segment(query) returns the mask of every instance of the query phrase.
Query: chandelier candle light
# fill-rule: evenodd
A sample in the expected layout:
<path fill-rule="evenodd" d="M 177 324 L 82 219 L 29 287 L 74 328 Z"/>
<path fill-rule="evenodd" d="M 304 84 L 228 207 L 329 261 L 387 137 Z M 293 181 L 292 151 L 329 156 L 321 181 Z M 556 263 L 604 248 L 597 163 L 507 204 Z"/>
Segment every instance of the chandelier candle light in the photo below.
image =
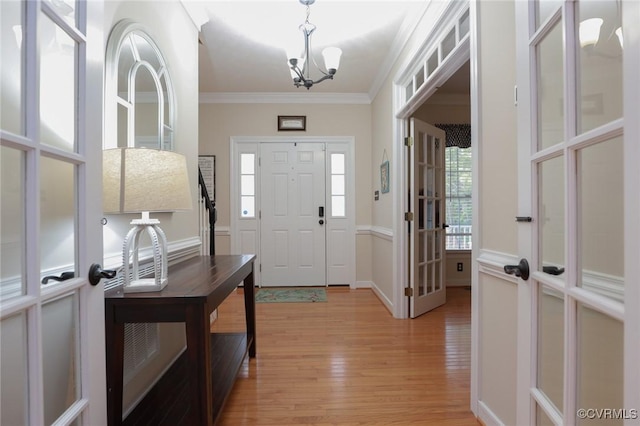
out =
<path fill-rule="evenodd" d="M 159 226 L 159 220 L 150 218 L 148 212 L 169 212 L 192 209 L 192 205 L 186 158 L 182 155 L 171 151 L 139 148 L 117 148 L 103 151 L 103 209 L 105 213 L 141 213 L 143 217 L 131 221 L 132 228 L 127 235 L 123 244 L 123 289 L 125 293 L 133 293 L 161 291 L 167 284 L 167 241 L 164 233 Z M 154 278 L 140 278 L 138 257 L 140 237 L 144 230 L 150 236 L 154 263 Z"/>
<path fill-rule="evenodd" d="M 290 66 L 291 74 L 295 87 L 305 86 L 308 91 L 313 85 L 328 79 L 333 79 L 338 69 L 342 52 L 338 47 L 327 47 L 322 52 L 325 63 L 326 71 L 322 70 L 317 64 L 311 53 L 311 37 L 316 28 L 316 26 L 309 22 L 310 7 L 316 0 L 298 0 L 307 7 L 306 18 L 305 22 L 298 27 L 303 32 L 304 38 L 304 51 L 301 57 L 297 57 L 297 52 L 294 54 L 289 54 L 288 62 Z M 324 76 L 314 81 L 310 75 L 311 61 Z"/>

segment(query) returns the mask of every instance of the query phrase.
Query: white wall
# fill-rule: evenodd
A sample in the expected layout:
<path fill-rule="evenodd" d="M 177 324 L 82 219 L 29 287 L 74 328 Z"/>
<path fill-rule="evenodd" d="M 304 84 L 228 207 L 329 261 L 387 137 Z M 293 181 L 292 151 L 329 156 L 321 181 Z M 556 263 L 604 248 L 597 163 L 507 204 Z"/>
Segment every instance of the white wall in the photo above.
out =
<path fill-rule="evenodd" d="M 153 1 L 107 1 L 104 10 L 105 44 L 111 29 L 120 19 L 127 18 L 143 25 L 159 47 L 167 63 L 174 87 L 176 117 L 174 150 L 186 156 L 191 180 L 192 200 L 197 200 L 198 111 L 198 32 L 181 4 L 176 1 L 157 2 Z M 185 341 L 183 324 L 162 324 L 160 328 L 160 349 L 158 355 L 124 387 L 124 407 L 125 413 L 145 391 L 158 379 L 160 374 L 184 347 Z M 153 214 L 159 219 L 168 239 L 170 245 L 187 241 L 191 242 L 198 237 L 198 212 L 195 208 L 187 212 Z M 104 230 L 104 259 L 111 259 L 120 255 L 123 239 L 130 227 L 129 221 L 137 215 L 108 215 L 108 224 Z"/>
<path fill-rule="evenodd" d="M 515 220 L 517 209 L 517 192 L 516 109 L 513 96 L 516 77 L 514 9 L 514 1 L 477 2 L 479 35 L 478 89 L 480 93 L 479 103 L 478 143 L 475 151 L 478 155 L 479 169 L 473 178 L 478 180 L 477 202 L 480 227 L 474 255 L 478 255 L 479 270 L 478 293 L 478 372 L 479 382 L 478 397 L 480 418 L 488 425 L 497 422 L 515 425 L 516 419 L 517 290 L 516 280 L 509 280 L 500 268 L 487 261 L 493 258 L 500 266 L 517 259 L 517 224 Z"/>

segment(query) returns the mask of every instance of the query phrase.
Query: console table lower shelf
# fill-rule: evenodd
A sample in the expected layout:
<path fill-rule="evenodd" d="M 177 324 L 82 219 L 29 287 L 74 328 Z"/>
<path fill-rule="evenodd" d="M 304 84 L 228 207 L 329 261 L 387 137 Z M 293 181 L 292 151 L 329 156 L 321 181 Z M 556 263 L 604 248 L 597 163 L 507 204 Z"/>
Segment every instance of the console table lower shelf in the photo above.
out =
<path fill-rule="evenodd" d="M 123 426 L 162 425 L 189 425 L 189 403 L 188 382 L 185 378 L 185 372 L 187 361 L 186 353 L 183 353 L 154 387 L 139 404 L 123 421 Z M 245 333 L 212 333 L 211 338 L 211 367 L 214 422 L 218 420 L 228 396 L 233 388 L 237 375 L 248 353 L 247 349 L 250 344 Z"/>

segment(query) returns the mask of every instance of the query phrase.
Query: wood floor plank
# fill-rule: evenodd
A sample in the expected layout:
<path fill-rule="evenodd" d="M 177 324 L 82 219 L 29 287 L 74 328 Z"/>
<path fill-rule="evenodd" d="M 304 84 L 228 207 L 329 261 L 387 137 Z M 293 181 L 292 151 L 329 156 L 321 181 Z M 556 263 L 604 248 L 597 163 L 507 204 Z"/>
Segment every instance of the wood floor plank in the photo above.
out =
<path fill-rule="evenodd" d="M 218 423 L 223 426 L 350 425 L 384 426 L 401 425 L 480 425 L 469 409 L 470 353 L 470 290 L 463 288 L 447 289 L 447 304 L 414 320 L 399 320 L 393 318 L 372 291 L 365 289 L 353 290 L 330 287 L 327 303 L 256 303 L 257 343 L 257 357 L 244 363 Z M 218 318 L 211 328 L 216 332 L 235 332 L 244 330 L 243 296 L 240 290 L 233 294 L 219 307 Z"/>

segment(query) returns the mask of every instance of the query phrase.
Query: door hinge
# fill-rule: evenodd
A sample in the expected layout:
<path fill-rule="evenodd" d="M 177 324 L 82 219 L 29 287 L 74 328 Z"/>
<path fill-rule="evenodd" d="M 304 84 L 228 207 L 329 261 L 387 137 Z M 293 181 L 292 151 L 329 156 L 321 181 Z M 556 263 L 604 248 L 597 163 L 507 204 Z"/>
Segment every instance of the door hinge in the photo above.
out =
<path fill-rule="evenodd" d="M 405 212 L 404 217 L 406 222 L 407 221 L 413 221 L 414 219 L 414 213 L 412 212 Z"/>
<path fill-rule="evenodd" d="M 259 272 L 262 272 L 262 264 L 259 264 Z"/>
<path fill-rule="evenodd" d="M 405 137 L 404 144 L 404 145 L 408 147 L 413 146 L 413 137 Z"/>
<path fill-rule="evenodd" d="M 258 157 L 258 165 L 260 168 L 261 164 L 261 157 Z"/>
<path fill-rule="evenodd" d="M 259 210 L 259 214 L 258 215 L 259 217 L 257 218 L 261 219 L 261 210 Z"/>
<path fill-rule="evenodd" d="M 406 297 L 413 297 L 413 288 L 411 287 L 405 287 L 404 292 Z"/>
<path fill-rule="evenodd" d="M 518 107 L 518 88 L 516 84 L 514 87 L 514 106 Z"/>

